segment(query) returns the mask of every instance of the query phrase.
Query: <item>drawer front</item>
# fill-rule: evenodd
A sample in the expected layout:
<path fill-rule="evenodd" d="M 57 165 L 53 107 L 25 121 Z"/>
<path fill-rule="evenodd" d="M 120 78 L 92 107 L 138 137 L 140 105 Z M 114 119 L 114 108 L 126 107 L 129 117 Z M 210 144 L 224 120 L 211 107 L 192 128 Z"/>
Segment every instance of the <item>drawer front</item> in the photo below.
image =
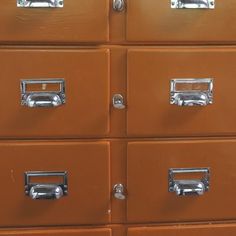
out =
<path fill-rule="evenodd" d="M 111 236 L 111 229 L 101 228 L 97 229 L 96 228 L 92 229 L 66 229 L 46 230 L 16 230 L 4 231 L 6 230 L 0 231 L 0 235 L 3 236 L 9 236 L 7 235 L 18 236 L 20 235 L 25 236 L 58 236 L 56 235 L 65 236 Z"/>
<path fill-rule="evenodd" d="M 91 137 L 96 136 L 104 136 L 108 134 L 109 130 L 109 51 L 105 49 L 99 50 L 0 50 L 1 75 L 0 76 L 2 86 L 0 97 L 2 103 L 0 107 L 2 114 L 0 118 L 0 137 L 48 137 L 87 136 Z M 50 98 L 41 94 L 43 92 L 51 94 L 50 91 L 60 92 L 59 84 L 46 84 L 61 78 L 64 83 L 65 104 L 56 104 L 54 98 Z M 26 88 L 24 92 L 21 92 L 22 80 L 26 81 Z M 30 84 L 31 81 L 39 81 L 35 84 Z M 23 100 L 21 93 L 26 96 Z M 49 108 L 47 106 L 49 101 L 50 100 Z M 46 107 L 41 107 L 45 103 Z M 27 95 L 32 95 L 31 98 Z M 21 104 L 25 101 L 24 105 Z"/>
<path fill-rule="evenodd" d="M 236 18 L 234 13 L 236 10 L 236 2 L 233 0 L 215 0 L 215 9 L 177 9 L 171 8 L 171 0 L 127 0 L 127 28 L 126 33 L 128 41 L 145 41 L 165 43 L 170 43 L 174 42 L 178 43 L 193 42 L 235 42 L 236 32 L 236 26 L 229 22 L 235 22 Z M 198 0 L 188 1 L 179 0 L 179 2 L 199 2 Z M 213 2 L 210 0 L 201 0 L 201 2 Z"/>
<path fill-rule="evenodd" d="M 192 226 L 180 226 L 160 227 L 142 227 L 132 228 L 128 229 L 128 236 L 187 236 L 191 234 L 193 236 L 198 236 L 199 234 L 203 236 L 220 236 L 226 234 L 229 236 L 234 236 L 236 232 L 236 225 L 234 224 L 228 225 L 224 224 L 221 224 L 217 225 L 212 225 Z"/>
<path fill-rule="evenodd" d="M 48 42 L 53 43 L 68 42 L 72 43 L 81 42 L 103 42 L 108 41 L 109 33 L 109 25 L 108 21 L 109 11 L 109 0 L 99 0 L 101 1 L 93 0 L 64 0 L 64 6 L 61 8 L 46 7 L 40 8 L 32 8 L 17 7 L 17 1 L 26 2 L 26 6 L 31 5 L 27 2 L 32 2 L 31 6 L 35 6 L 37 2 L 44 2 L 45 6 L 49 5 L 46 0 L 45 1 L 37 0 L 32 1 L 28 0 L 19 0 L 15 1 L 1 0 L 1 9 L 4 14 L 1 14 L 0 19 L 0 41 L 9 43 L 20 42 L 32 42 L 37 43 Z M 57 2 L 54 0 L 50 1 L 53 2 Z"/>
<path fill-rule="evenodd" d="M 11 142 L 2 142 L 0 145 L 1 158 L 0 162 L 1 168 L 0 176 L 2 180 L 3 190 L 0 199 L 3 204 L 1 208 L 0 217 L 0 226 L 33 226 L 95 224 L 106 224 L 110 222 L 110 170 L 109 142 L 50 142 L 46 143 L 42 142 L 23 142 L 19 143 Z"/>
<path fill-rule="evenodd" d="M 236 114 L 234 106 L 232 102 L 234 99 L 236 68 L 232 62 L 236 60 L 236 48 L 218 48 L 178 48 L 131 50 L 128 51 L 128 92 L 127 132 L 129 136 L 146 136 L 150 137 L 163 136 L 190 136 L 213 135 L 233 135 L 236 133 L 235 122 Z"/>
<path fill-rule="evenodd" d="M 235 172 L 236 166 L 235 162 L 236 144 L 234 139 L 229 141 L 187 141 L 165 142 L 131 142 L 128 144 L 127 177 L 128 200 L 127 201 L 127 216 L 128 222 L 173 222 L 215 220 L 230 220 L 236 218 L 236 208 L 234 203 L 236 191 L 234 187 L 236 180 Z M 202 172 L 206 170 L 210 173 Z M 170 179 L 170 172 L 172 177 Z"/>

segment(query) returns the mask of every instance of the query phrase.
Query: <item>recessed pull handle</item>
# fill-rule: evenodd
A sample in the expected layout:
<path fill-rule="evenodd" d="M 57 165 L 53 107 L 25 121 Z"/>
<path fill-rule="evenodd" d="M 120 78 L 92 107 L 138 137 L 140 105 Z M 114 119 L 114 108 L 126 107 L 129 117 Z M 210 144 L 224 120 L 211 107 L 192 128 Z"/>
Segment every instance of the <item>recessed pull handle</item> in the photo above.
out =
<path fill-rule="evenodd" d="M 62 8 L 64 5 L 64 0 L 17 0 L 17 7 L 32 8 Z"/>
<path fill-rule="evenodd" d="M 31 199 L 36 200 L 42 200 L 47 199 L 54 200 L 59 199 L 67 194 L 68 187 L 67 182 L 67 173 L 65 172 L 41 172 L 35 171 L 37 172 L 26 172 L 25 175 L 25 192 Z M 39 178 L 44 177 L 57 177 L 62 178 L 62 182 L 58 183 L 35 183 L 30 180 L 35 177 Z"/>
<path fill-rule="evenodd" d="M 171 0 L 171 8 L 180 9 L 210 9 L 214 9 L 215 7 L 215 0 Z"/>
<path fill-rule="evenodd" d="M 37 107 L 57 107 L 65 103 L 65 84 L 64 79 L 51 79 L 53 80 L 47 79 L 48 80 L 43 79 L 41 80 L 21 80 L 21 104 L 28 107 L 32 108 Z M 59 87 L 59 91 L 27 91 L 27 86 L 30 85 L 39 85 L 46 86 L 50 84 L 58 84 L 60 88 Z"/>
<path fill-rule="evenodd" d="M 213 79 L 172 79 L 171 82 L 170 102 L 172 105 L 183 106 L 205 106 L 213 103 Z"/>
<path fill-rule="evenodd" d="M 182 168 L 180 169 L 169 169 L 169 192 L 175 192 L 177 196 L 200 195 L 202 195 L 209 190 L 209 181 L 210 175 L 209 168 Z M 182 180 L 178 179 L 174 180 L 175 175 L 180 174 L 195 174 L 198 173 L 203 174 L 203 177 L 200 179 L 193 179 L 187 180 L 189 179 Z"/>

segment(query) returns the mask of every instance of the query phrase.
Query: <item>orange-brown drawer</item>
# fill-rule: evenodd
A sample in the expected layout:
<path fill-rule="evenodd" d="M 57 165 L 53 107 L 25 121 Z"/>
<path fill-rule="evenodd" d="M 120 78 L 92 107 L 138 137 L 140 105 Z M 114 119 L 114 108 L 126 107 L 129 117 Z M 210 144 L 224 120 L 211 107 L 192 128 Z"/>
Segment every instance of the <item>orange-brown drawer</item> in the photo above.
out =
<path fill-rule="evenodd" d="M 212 225 L 188 226 L 184 226 L 154 227 L 145 227 L 129 228 L 128 231 L 128 236 L 186 236 L 190 235 L 194 236 L 198 236 L 199 234 L 203 236 L 222 236 L 220 235 L 234 236 L 236 233 L 236 225 L 234 224 L 220 224 L 218 225 Z"/>
<path fill-rule="evenodd" d="M 58 3 L 58 6 L 63 2 L 63 0 L 58 1 L 58 0 L 45 1 L 37 0 L 19 0 L 15 1 L 1 0 L 1 7 L 2 13 L 0 17 L 0 41 L 9 43 L 14 42 L 27 42 L 42 43 L 53 42 L 57 43 L 66 42 L 70 43 L 83 42 L 104 42 L 109 40 L 109 24 L 108 20 L 109 12 L 109 0 L 64 0 L 64 6 L 63 7 L 48 7 Z M 17 2 L 22 2 L 22 6 L 31 6 L 30 8 L 21 7 L 17 7 Z M 34 8 L 33 6 L 37 6 L 37 1 L 39 6 L 44 6 L 46 7 Z"/>
<path fill-rule="evenodd" d="M 217 220 L 227 220 L 236 219 L 236 208 L 234 203 L 236 191 L 234 187 L 236 180 L 235 172 L 236 168 L 235 158 L 236 148 L 236 140 L 218 141 L 169 141 L 157 142 L 153 141 L 139 142 L 129 142 L 127 154 L 127 187 L 128 191 L 127 204 L 127 218 L 129 223 L 160 222 L 206 221 Z"/>
<path fill-rule="evenodd" d="M 188 0 L 158 0 L 160 1 L 152 0 L 127 0 L 127 8 L 126 37 L 128 41 L 146 41 L 162 43 L 168 43 L 205 42 L 217 42 L 222 43 L 231 42 L 235 42 L 236 34 L 236 26 L 230 22 L 236 22 L 236 17 L 234 13 L 236 10 L 236 2 L 233 0 L 223 0 L 225 1 L 217 0 L 196 0 L 192 1 Z M 181 2 L 185 2 L 186 7 L 196 7 L 200 5 L 207 7 L 213 7 L 210 3 L 214 2 L 214 9 L 182 9 L 172 8 L 171 2 L 179 2 L 179 7 L 184 6 Z M 197 4 L 192 4 L 197 1 Z"/>
<path fill-rule="evenodd" d="M 0 122 L 0 137 L 81 137 L 106 136 L 109 132 L 109 50 L 104 49 L 98 50 L 84 50 L 0 50 L 0 54 L 1 74 L 0 72 L 1 87 L 0 98 L 2 102 L 0 106 L 1 113 Z"/>
<path fill-rule="evenodd" d="M 127 95 L 128 99 L 127 126 L 127 132 L 129 136 L 145 136 L 149 137 L 172 136 L 190 136 L 213 135 L 236 135 L 236 129 L 235 123 L 236 115 L 234 103 L 236 69 L 233 62 L 236 60 L 236 48 L 223 48 L 219 47 L 211 48 L 201 48 L 184 48 L 140 49 L 132 49 L 128 50 L 128 90 Z"/>
<path fill-rule="evenodd" d="M 1 168 L 0 175 L 2 182 L 3 190 L 0 197 L 2 204 L 0 215 L 0 226 L 30 226 L 96 224 L 106 224 L 110 222 L 110 153 L 109 142 L 61 142 L 4 142 L 0 143 L 0 147 L 1 157 L 0 162 Z"/>
<path fill-rule="evenodd" d="M 101 228 L 97 229 L 96 228 L 92 229 L 57 229 L 51 230 L 53 229 L 45 230 L 7 230 L 9 231 L 4 230 L 0 231 L 0 235 L 3 236 L 9 236 L 7 235 L 18 236 L 20 235 L 25 236 L 70 236 L 111 236 L 111 229 L 107 228 Z"/>

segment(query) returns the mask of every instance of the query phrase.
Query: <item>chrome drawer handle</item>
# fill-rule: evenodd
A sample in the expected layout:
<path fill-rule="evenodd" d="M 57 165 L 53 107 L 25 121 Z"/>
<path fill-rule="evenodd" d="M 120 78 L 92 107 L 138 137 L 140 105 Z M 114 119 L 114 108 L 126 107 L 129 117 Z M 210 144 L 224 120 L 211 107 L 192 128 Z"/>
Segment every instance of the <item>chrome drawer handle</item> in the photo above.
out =
<path fill-rule="evenodd" d="M 174 105 L 183 106 L 205 106 L 213 103 L 213 79 L 172 79 L 171 82 L 170 103 L 170 104 Z M 182 89 L 180 88 L 182 85 L 183 87 Z"/>
<path fill-rule="evenodd" d="M 171 0 L 171 8 L 180 9 L 186 8 L 187 9 L 214 9 L 215 7 L 215 0 Z"/>
<path fill-rule="evenodd" d="M 40 199 L 59 199 L 64 195 L 63 191 L 61 187 L 57 185 L 45 184 L 37 184 L 39 185 L 32 186 L 30 190 L 29 195 L 33 200 Z"/>
<path fill-rule="evenodd" d="M 64 196 L 67 195 L 68 186 L 67 181 L 67 173 L 65 172 L 39 172 L 35 171 L 37 172 L 26 172 L 25 175 L 25 194 L 28 195 L 31 199 L 36 200 L 50 199 L 53 200 L 59 199 Z M 49 183 L 47 184 L 43 183 L 37 183 L 31 182 L 31 178 L 36 177 L 62 177 L 63 179 L 64 180 L 60 183 Z"/>
<path fill-rule="evenodd" d="M 175 192 L 177 196 L 200 195 L 202 195 L 209 190 L 209 183 L 210 173 L 209 168 L 182 168 L 180 169 L 169 169 L 169 192 Z M 202 173 L 204 176 L 200 179 L 194 180 L 196 179 L 188 180 L 175 180 L 174 178 L 176 174 L 188 174 L 191 173 Z"/>
<path fill-rule="evenodd" d="M 59 106 L 63 104 L 61 97 L 57 94 L 52 92 L 50 93 L 35 93 L 28 95 L 26 100 L 21 104 L 24 105 L 25 105 L 29 107 L 55 107 Z"/>
<path fill-rule="evenodd" d="M 112 101 L 113 105 L 114 108 L 119 109 L 125 109 L 126 106 L 125 105 L 123 96 L 120 94 L 115 94 L 113 97 Z"/>
<path fill-rule="evenodd" d="M 121 200 L 125 200 L 126 198 L 127 193 L 126 189 L 123 184 L 119 183 L 120 184 L 115 184 L 113 188 L 113 195 L 116 199 Z"/>
<path fill-rule="evenodd" d="M 17 7 L 32 8 L 62 8 L 64 5 L 64 0 L 17 0 Z"/>
<path fill-rule="evenodd" d="M 65 103 L 65 84 L 64 79 L 56 79 L 48 80 L 43 79 L 41 80 L 21 80 L 21 104 L 24 106 L 31 107 L 29 108 L 38 107 L 57 107 Z M 48 85 L 49 84 L 59 84 L 61 90 L 57 91 L 39 91 L 41 92 L 35 91 L 27 91 L 27 85 L 31 85 L 34 84 L 38 84 L 44 86 Z"/>
<path fill-rule="evenodd" d="M 113 0 L 113 10 L 118 12 L 122 12 L 125 8 L 125 0 Z"/>

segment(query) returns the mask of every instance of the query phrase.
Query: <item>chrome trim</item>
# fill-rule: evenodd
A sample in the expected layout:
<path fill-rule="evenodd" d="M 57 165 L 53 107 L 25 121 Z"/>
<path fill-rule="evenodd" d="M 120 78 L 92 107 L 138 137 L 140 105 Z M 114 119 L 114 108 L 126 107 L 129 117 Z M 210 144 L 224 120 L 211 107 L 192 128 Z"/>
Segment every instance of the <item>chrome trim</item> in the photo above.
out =
<path fill-rule="evenodd" d="M 180 9 L 214 9 L 215 7 L 215 0 L 171 0 L 171 8 Z"/>
<path fill-rule="evenodd" d="M 51 172 L 35 171 L 31 171 L 29 172 L 25 172 L 25 194 L 34 200 L 51 199 L 59 199 L 64 196 L 67 195 L 68 191 L 67 172 Z M 63 178 L 63 181 L 60 183 L 46 183 L 48 184 L 42 183 L 37 183 L 31 182 L 31 178 L 34 177 L 51 177 L 54 176 L 58 176 Z"/>
<path fill-rule="evenodd" d="M 33 200 L 42 199 L 59 199 L 64 195 L 63 191 L 61 187 L 57 185 L 47 184 L 37 184 L 39 185 L 32 186 L 30 190 L 29 195 Z"/>
<path fill-rule="evenodd" d="M 17 0 L 17 7 L 30 8 L 62 8 L 64 5 L 64 0 Z"/>
<path fill-rule="evenodd" d="M 170 89 L 170 104 L 174 105 L 183 106 L 205 106 L 213 103 L 213 79 L 206 78 L 204 79 L 173 79 L 171 80 Z M 180 84 L 192 85 L 195 84 L 205 84 L 209 87 L 208 88 L 207 90 L 194 90 L 196 89 L 190 90 L 179 90 L 175 87 Z"/>
<path fill-rule="evenodd" d="M 61 105 L 65 103 L 65 83 L 64 79 L 41 79 L 39 80 L 21 80 L 21 105 L 26 106 L 31 108 L 38 107 L 56 107 Z M 34 91 L 30 91 L 28 92 L 26 87 L 30 84 L 43 84 L 41 85 L 48 84 L 59 84 L 60 86 L 60 90 L 58 91 L 42 91 L 38 92 Z"/>
<path fill-rule="evenodd" d="M 176 169 L 172 168 L 170 169 L 169 170 L 169 192 L 175 192 L 177 196 L 199 195 L 203 195 L 205 192 L 209 191 L 210 169 L 208 168 L 184 168 Z M 202 173 L 203 175 L 204 176 L 200 179 L 182 180 L 177 179 L 176 181 L 174 178 L 176 174 L 193 174 L 195 173 Z"/>

